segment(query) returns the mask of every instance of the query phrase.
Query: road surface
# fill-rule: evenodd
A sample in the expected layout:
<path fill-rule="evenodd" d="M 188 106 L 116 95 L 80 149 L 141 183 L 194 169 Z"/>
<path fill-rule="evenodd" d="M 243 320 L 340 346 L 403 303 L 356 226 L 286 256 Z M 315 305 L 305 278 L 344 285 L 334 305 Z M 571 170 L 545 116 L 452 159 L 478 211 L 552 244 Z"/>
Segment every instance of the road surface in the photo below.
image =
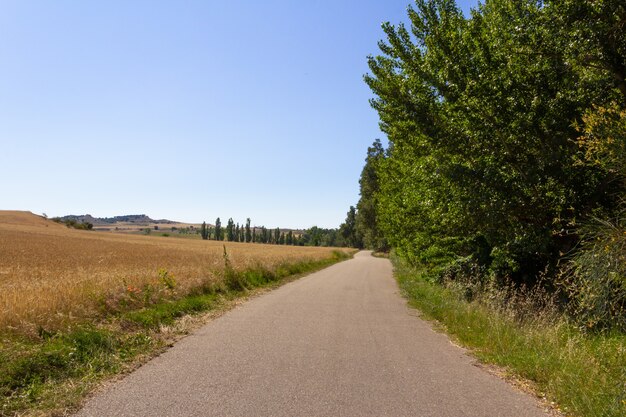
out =
<path fill-rule="evenodd" d="M 535 399 L 474 365 L 475 361 L 443 335 L 432 330 L 430 325 L 420 320 L 400 295 L 388 260 L 371 257 L 369 252 L 360 252 L 352 259 L 315 273 L 247 302 L 206 325 L 142 367 L 88 401 L 78 416 L 346 416 L 493 417 L 497 416 L 532 417 L 547 416 Z"/>

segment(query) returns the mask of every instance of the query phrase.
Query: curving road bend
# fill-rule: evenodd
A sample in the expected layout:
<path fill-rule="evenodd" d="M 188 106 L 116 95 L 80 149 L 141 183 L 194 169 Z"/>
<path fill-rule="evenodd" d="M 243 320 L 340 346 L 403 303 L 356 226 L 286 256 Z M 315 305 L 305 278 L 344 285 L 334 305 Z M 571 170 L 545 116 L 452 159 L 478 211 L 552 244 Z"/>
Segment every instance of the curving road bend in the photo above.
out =
<path fill-rule="evenodd" d="M 305 277 L 245 303 L 208 324 L 144 366 L 89 400 L 77 416 L 345 416 L 494 417 L 498 416 L 527 417 L 549 416 L 535 399 L 474 365 L 474 359 L 418 318 L 400 295 L 388 260 L 371 257 L 369 251 L 357 253 L 354 258 Z"/>

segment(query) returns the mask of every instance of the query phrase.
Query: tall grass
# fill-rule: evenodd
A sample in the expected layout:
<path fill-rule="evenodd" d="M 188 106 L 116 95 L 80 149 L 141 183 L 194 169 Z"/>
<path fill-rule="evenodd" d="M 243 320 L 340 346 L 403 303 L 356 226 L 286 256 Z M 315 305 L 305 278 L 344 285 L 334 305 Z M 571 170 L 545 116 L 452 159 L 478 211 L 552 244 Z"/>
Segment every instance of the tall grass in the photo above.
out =
<path fill-rule="evenodd" d="M 76 409 L 82 398 L 103 379 L 129 369 L 138 362 L 157 353 L 188 328 L 185 320 L 194 315 L 212 310 L 225 310 L 232 304 L 231 300 L 245 296 L 252 289 L 279 285 L 298 274 L 313 271 L 349 257 L 348 252 L 336 251 L 324 259 L 282 263 L 272 268 L 260 265 L 243 270 L 236 270 L 226 267 L 218 284 L 195 288 L 191 293 L 174 299 L 147 300 L 139 297 L 99 320 L 76 323 L 65 329 L 51 330 L 40 328 L 38 336 L 34 337 L 25 334 L 0 332 L 0 416 L 29 414 L 42 415 L 60 415 Z M 171 276 L 165 277 L 165 271 L 160 274 L 165 278 L 163 288 L 175 286 Z"/>
<path fill-rule="evenodd" d="M 4 223 L 0 212 L 0 325 L 0 329 L 10 328 L 18 332 L 35 334 L 38 328 L 57 329 L 77 321 L 96 317 L 127 304 L 138 304 L 157 301 L 163 297 L 176 298 L 202 288 L 220 285 L 224 277 L 223 242 L 166 238 L 153 236 L 139 236 L 71 230 L 61 225 L 35 217 L 36 221 L 26 218 L 19 224 Z M 273 272 L 285 265 L 331 258 L 333 249 L 329 248 L 234 243 L 226 242 L 231 270 L 238 272 L 261 267 Z M 176 287 L 163 292 L 162 280 L 158 272 L 161 268 L 176 279 Z"/>
<path fill-rule="evenodd" d="M 576 318 L 578 323 L 591 331 L 610 329 L 626 332 L 626 202 L 619 211 L 618 216 L 612 219 L 597 219 L 589 224 L 583 229 L 584 237 L 579 249 L 564 266 L 560 279 L 560 283 L 567 294 L 569 300 L 568 307 L 572 317 Z"/>
<path fill-rule="evenodd" d="M 394 258 L 399 283 L 412 305 L 422 311 L 426 317 L 437 320 L 450 333 L 482 360 L 502 367 L 509 373 L 531 381 L 537 393 L 556 403 L 568 415 L 590 417 L 626 417 L 626 335 L 621 333 L 587 334 L 582 332 L 555 309 L 549 296 L 541 293 L 514 295 L 509 291 L 485 291 L 468 296 L 467 287 L 451 285 L 447 287 L 426 279 L 422 271 L 410 268 Z"/>

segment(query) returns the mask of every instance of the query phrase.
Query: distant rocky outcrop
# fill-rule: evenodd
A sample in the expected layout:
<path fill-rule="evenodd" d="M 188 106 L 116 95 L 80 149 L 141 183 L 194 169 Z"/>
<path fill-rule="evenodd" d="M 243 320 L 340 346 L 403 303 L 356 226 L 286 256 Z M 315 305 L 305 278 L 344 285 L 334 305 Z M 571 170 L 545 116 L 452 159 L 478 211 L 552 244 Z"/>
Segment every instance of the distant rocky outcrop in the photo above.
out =
<path fill-rule="evenodd" d="M 119 223 L 128 223 L 140 225 L 157 224 L 176 224 L 177 222 L 165 219 L 155 220 L 144 214 L 132 215 L 125 215 L 101 218 L 91 216 L 90 214 L 83 215 L 69 215 L 58 218 L 63 222 L 70 220 L 80 223 L 90 223 L 96 226 L 101 226 Z"/>

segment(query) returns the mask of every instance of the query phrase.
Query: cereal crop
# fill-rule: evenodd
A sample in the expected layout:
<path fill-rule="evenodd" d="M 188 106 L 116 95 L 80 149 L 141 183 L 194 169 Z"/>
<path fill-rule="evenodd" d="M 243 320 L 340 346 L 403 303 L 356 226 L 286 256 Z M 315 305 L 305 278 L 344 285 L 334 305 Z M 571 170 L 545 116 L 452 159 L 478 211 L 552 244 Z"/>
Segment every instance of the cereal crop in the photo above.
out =
<path fill-rule="evenodd" d="M 132 296 L 142 296 L 142 290 L 159 287 L 164 273 L 175 281 L 175 295 L 183 295 L 200 287 L 218 285 L 223 278 L 225 265 L 224 247 L 230 264 L 236 272 L 259 267 L 270 271 L 287 264 L 331 258 L 336 248 L 301 247 L 208 241 L 155 236 L 145 236 L 74 230 L 27 212 L 0 211 L 0 329 L 32 330 L 42 326 L 47 328 L 98 315 L 104 306 Z"/>

